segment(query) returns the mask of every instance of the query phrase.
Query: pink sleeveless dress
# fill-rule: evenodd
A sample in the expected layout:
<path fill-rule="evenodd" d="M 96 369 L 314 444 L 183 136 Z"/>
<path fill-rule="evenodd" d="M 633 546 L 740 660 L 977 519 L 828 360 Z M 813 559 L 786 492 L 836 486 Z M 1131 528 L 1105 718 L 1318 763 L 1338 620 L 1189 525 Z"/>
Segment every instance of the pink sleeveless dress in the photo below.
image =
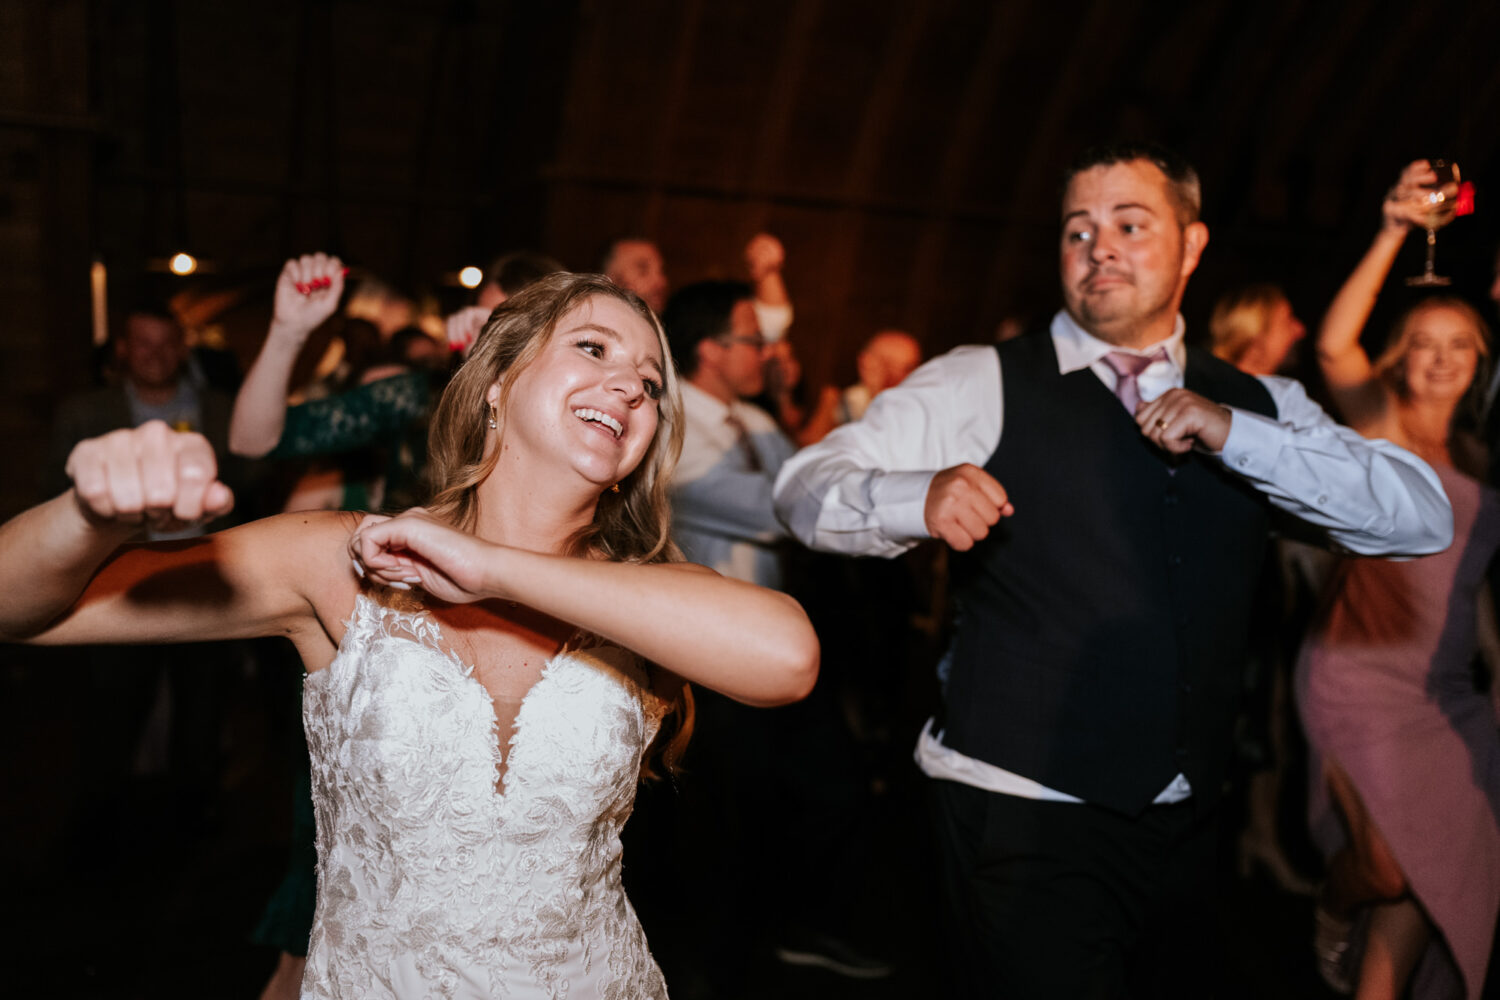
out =
<path fill-rule="evenodd" d="M 1413 560 L 1350 559 L 1340 568 L 1325 618 L 1306 643 L 1297 671 L 1297 697 L 1311 747 L 1310 819 L 1315 840 L 1330 857 L 1342 844 L 1345 836 L 1322 779 L 1322 761 L 1331 758 L 1346 771 L 1406 876 L 1413 894 L 1439 930 L 1413 979 L 1416 998 L 1481 995 L 1500 903 L 1500 738 L 1492 700 L 1475 685 L 1476 609 L 1488 565 L 1500 544 L 1500 494 L 1449 467 L 1436 470 L 1453 504 L 1456 537 L 1448 551 Z"/>

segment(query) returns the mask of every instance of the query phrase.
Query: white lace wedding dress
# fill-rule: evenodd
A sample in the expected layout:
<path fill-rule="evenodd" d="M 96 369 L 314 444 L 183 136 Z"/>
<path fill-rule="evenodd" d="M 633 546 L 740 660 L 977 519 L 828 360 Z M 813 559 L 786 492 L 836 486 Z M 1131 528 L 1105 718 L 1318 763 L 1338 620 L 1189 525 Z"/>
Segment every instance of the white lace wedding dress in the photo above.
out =
<path fill-rule="evenodd" d="M 650 692 L 640 658 L 615 646 L 561 653 L 549 662 L 521 702 L 504 761 L 503 787 L 496 786 L 502 754 L 494 705 L 485 688 L 447 648 L 431 616 L 386 608 L 361 595 L 335 661 L 305 681 L 304 716 L 317 818 L 318 896 L 302 993 L 303 998 L 665 998 L 664 982 L 621 884 L 620 831 L 631 810 L 643 754 L 661 723 L 667 705 Z"/>

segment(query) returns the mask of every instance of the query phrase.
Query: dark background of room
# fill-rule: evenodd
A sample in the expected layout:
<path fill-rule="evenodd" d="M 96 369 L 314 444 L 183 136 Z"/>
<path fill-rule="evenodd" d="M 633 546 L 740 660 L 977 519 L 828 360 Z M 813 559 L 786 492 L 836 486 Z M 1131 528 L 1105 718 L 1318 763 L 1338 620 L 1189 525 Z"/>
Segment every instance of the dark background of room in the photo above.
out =
<path fill-rule="evenodd" d="M 1379 222 L 1373 207 L 1402 165 L 1421 156 L 1453 159 L 1478 186 L 1478 212 L 1439 234 L 1439 263 L 1481 301 L 1500 218 L 1487 196 L 1500 165 L 1500 74 L 1493 60 L 1500 10 L 1483 1 L 1434 4 L 1191 3 L 895 2 L 503 2 L 143 2 L 9 0 L 0 6 L 0 245 L 6 306 L 0 423 L 16 469 L 37 467 L 53 398 L 88 382 L 91 262 L 105 262 L 112 284 L 186 249 L 205 264 L 182 288 L 193 301 L 188 325 L 217 328 L 247 364 L 264 331 L 272 275 L 287 256 L 326 248 L 411 293 L 461 303 L 453 273 L 513 247 L 541 247 L 575 269 L 592 269 L 602 241 L 624 232 L 650 237 L 661 247 L 674 286 L 733 272 L 747 238 L 764 229 L 784 240 L 801 358 L 811 384 L 847 384 L 855 347 L 883 325 L 912 330 L 930 355 L 959 343 L 987 340 L 1004 318 L 1044 315 L 1056 306 L 1055 237 L 1059 170 L 1080 147 L 1105 136 L 1150 136 L 1182 150 L 1200 169 L 1212 241 L 1184 305 L 1194 331 L 1224 287 L 1252 280 L 1277 281 L 1304 312 L 1318 312 Z M 11 514 L 35 498 L 32 476 L 11 474 L 0 485 L 0 513 Z M 1404 267 L 1421 269 L 1415 240 Z"/>
<path fill-rule="evenodd" d="M 1500 238 L 1500 4 L 1200 0 L 1047 2 L 1039 0 L 243 0 L 0 0 L 0 430 L 9 466 L 0 480 L 0 520 L 39 501 L 56 402 L 97 380 L 101 300 L 143 286 L 163 291 L 197 344 L 230 349 L 244 370 L 265 340 L 276 276 L 286 258 L 326 250 L 438 317 L 472 302 L 457 274 L 512 250 L 538 249 L 577 271 L 594 271 L 609 238 L 636 235 L 659 246 L 674 289 L 707 278 L 744 278 L 743 248 L 757 232 L 780 238 L 795 318 L 791 331 L 808 387 L 849 385 L 860 346 L 878 329 L 909 330 L 928 359 L 959 344 L 993 341 L 1003 325 L 1042 322 L 1058 308 L 1058 207 L 1063 167 L 1086 145 L 1115 138 L 1155 139 L 1183 153 L 1200 171 L 1210 242 L 1183 302 L 1190 343 L 1206 340 L 1209 311 L 1228 289 L 1274 282 L 1312 328 L 1377 230 L 1383 193 L 1411 160 L 1447 158 L 1474 184 L 1476 211 L 1437 232 L 1437 267 L 1494 327 L 1499 318 L 1489 297 Z M 91 828 L 78 821 L 91 767 L 86 717 L 75 710 L 74 652 L 0 645 L 0 881 L 22 930 L 0 948 L 17 988 L 53 996 L 256 996 L 276 960 L 249 933 L 286 863 L 292 765 L 300 742 L 297 663 L 223 665 L 222 803 L 185 826 L 147 788 Z M 901 923 L 931 902 L 915 860 L 927 854 L 921 786 L 904 729 L 892 738 L 862 929 L 899 971 L 879 984 L 785 977 L 751 984 L 779 997 L 924 997 L 936 947 L 932 928 Z M 1226 997 L 1326 997 L 1308 951 L 1312 904 L 1226 870 Z M 1422 239 L 1408 239 L 1366 332 L 1372 350 L 1418 293 L 1400 281 L 1423 270 Z M 911 657 L 912 687 L 929 688 L 936 646 Z M 665 935 L 651 942 L 669 972 L 693 962 Z M 1310 337 L 1294 370 L 1321 396 Z M 199 262 L 194 274 L 171 276 L 168 259 L 185 251 Z M 1317 863 L 1302 833 L 1293 858 L 1310 870 Z M 675 996 L 697 997 L 692 981 L 668 979 Z"/>

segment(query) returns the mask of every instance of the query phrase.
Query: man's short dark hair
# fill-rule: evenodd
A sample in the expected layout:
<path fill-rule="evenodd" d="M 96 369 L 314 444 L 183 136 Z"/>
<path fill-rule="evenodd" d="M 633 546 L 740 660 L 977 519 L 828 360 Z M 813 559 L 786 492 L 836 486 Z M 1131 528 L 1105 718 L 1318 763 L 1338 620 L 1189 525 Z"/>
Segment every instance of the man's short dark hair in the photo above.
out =
<path fill-rule="evenodd" d="M 165 297 L 150 289 L 135 289 L 120 298 L 117 314 L 118 322 L 117 329 L 121 337 L 126 335 L 131 318 L 140 317 L 163 322 L 181 330 L 182 322 Z"/>
<path fill-rule="evenodd" d="M 747 283 L 736 281 L 704 281 L 684 287 L 672 296 L 661 316 L 675 365 L 682 376 L 688 379 L 695 374 L 698 366 L 697 347 L 702 341 L 722 336 L 729 332 L 731 312 L 740 301 L 753 300 L 753 291 Z"/>
<path fill-rule="evenodd" d="M 1174 151 L 1158 143 L 1147 141 L 1128 141 L 1102 144 L 1089 147 L 1077 156 L 1064 171 L 1062 185 L 1064 193 L 1075 176 L 1096 167 L 1145 160 L 1155 165 L 1167 177 L 1169 195 L 1176 208 L 1179 224 L 1185 226 L 1200 219 L 1202 205 L 1201 186 L 1197 172 L 1190 162 Z"/>
<path fill-rule="evenodd" d="M 508 297 L 515 295 L 531 283 L 550 274 L 565 271 L 565 267 L 555 259 L 538 251 L 520 250 L 505 254 L 495 259 L 486 271 L 484 283 L 496 285 Z"/>

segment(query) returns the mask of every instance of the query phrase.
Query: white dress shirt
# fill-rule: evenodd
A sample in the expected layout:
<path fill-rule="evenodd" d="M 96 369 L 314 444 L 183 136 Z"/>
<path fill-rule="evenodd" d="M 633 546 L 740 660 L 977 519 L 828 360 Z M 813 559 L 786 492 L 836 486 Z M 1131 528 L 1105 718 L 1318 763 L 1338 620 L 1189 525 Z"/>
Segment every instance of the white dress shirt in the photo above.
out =
<path fill-rule="evenodd" d="M 999 357 L 992 346 L 965 346 L 925 363 L 899 386 L 879 394 L 861 421 L 838 427 L 817 444 L 798 453 L 783 466 L 775 485 L 776 512 L 794 536 L 812 548 L 847 554 L 894 556 L 931 536 L 925 524 L 925 500 L 934 474 L 965 462 L 983 467 L 999 444 L 1005 418 Z M 1452 538 L 1452 511 L 1436 475 L 1423 461 L 1387 441 L 1366 439 L 1334 422 L 1293 379 L 1259 375 L 1278 412 L 1274 419 L 1233 408 L 1227 442 L 1213 457 L 1266 496 L 1272 505 L 1321 529 L 1333 545 L 1364 555 L 1422 555 L 1446 549 Z M 1062 802 L 1078 799 L 949 749 L 927 729 L 916 752 L 925 772 L 990 790 Z M 1117 378 L 1103 356 L 1118 349 L 1083 330 L 1065 311 L 1057 313 L 1050 330 L 1062 374 L 1088 368 L 1113 391 Z M 1181 316 L 1167 341 L 1133 353 L 1145 355 L 1164 345 L 1167 354 L 1138 375 L 1139 394 L 1145 402 L 1183 384 L 1186 355 Z M 1181 775 L 1157 799 L 1174 802 L 1191 793 Z M 1015 512 L 1018 528 L 1025 511 Z"/>
<path fill-rule="evenodd" d="M 674 537 L 688 559 L 710 567 L 727 576 L 778 589 L 782 583 L 778 543 L 787 536 L 772 510 L 771 491 L 777 472 L 794 449 L 769 414 L 754 405 L 738 400 L 726 403 L 685 381 L 682 386 L 685 429 L 682 453 L 670 484 Z"/>

